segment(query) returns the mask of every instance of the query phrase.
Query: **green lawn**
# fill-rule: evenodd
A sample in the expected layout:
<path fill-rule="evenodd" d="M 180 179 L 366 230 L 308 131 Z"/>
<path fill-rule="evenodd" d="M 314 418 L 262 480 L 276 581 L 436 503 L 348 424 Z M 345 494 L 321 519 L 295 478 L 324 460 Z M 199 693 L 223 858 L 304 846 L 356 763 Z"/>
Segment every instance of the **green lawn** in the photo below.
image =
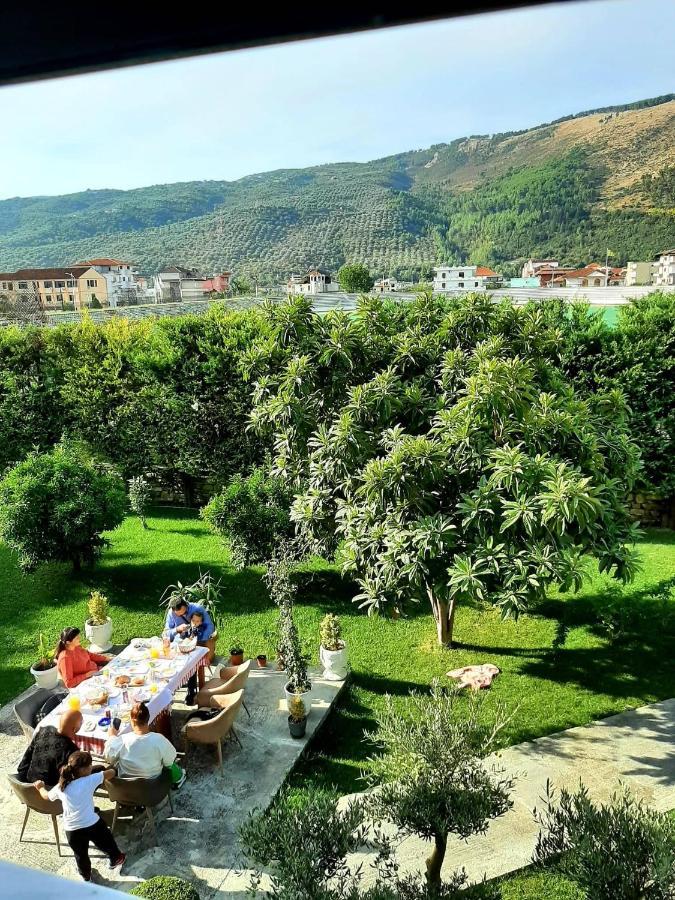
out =
<path fill-rule="evenodd" d="M 634 584 L 624 591 L 625 602 L 642 615 L 634 636 L 612 645 L 597 624 L 596 608 L 605 601 L 609 580 L 597 575 L 579 595 L 565 599 L 553 595 L 540 609 L 517 622 L 502 623 L 494 610 L 476 607 L 460 608 L 456 628 L 457 648 L 450 651 L 437 648 L 430 616 L 423 604 L 410 618 L 396 622 L 366 617 L 351 604 L 353 588 L 343 582 L 334 568 L 317 559 L 304 567 L 295 617 L 301 634 L 308 640 L 316 657 L 319 619 L 329 610 L 341 615 L 353 667 L 351 686 L 315 741 L 311 753 L 293 775 L 293 782 L 333 783 L 344 792 L 360 789 L 359 776 L 370 750 L 362 740 L 363 731 L 374 726 L 373 714 L 386 692 L 403 698 L 412 686 L 424 689 L 432 678 L 463 664 L 493 661 L 503 670 L 490 693 L 512 709 L 518 706 L 506 735 L 511 743 L 587 722 L 635 706 L 675 695 L 675 667 L 668 665 L 675 635 L 675 532 L 653 529 L 640 545 L 644 568 Z M 35 658 L 34 637 L 40 629 L 53 641 L 63 625 L 82 625 L 86 615 L 86 597 L 93 587 L 105 592 L 113 604 L 114 640 L 121 643 L 134 635 L 158 634 L 162 627 L 157 603 L 165 587 L 176 580 L 192 581 L 204 568 L 223 578 L 226 628 L 218 647 L 225 654 L 233 642 L 242 642 L 248 655 L 273 651 L 264 634 L 277 620 L 257 569 L 236 573 L 229 564 L 227 551 L 193 514 L 172 511 L 154 514 L 147 532 L 131 517 L 110 535 L 111 545 L 96 568 L 74 575 L 66 565 L 47 565 L 31 576 L 21 576 L 9 552 L 0 546 L 0 614 L 3 624 L 3 653 L 0 662 L 0 701 L 7 701 L 32 681 L 27 668 Z"/>

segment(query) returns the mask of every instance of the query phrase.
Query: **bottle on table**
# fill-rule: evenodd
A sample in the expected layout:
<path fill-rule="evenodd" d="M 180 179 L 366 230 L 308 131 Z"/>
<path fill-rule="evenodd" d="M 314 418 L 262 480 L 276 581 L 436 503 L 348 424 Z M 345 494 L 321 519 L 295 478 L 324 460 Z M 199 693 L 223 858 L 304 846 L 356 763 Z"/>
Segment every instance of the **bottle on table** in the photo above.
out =
<path fill-rule="evenodd" d="M 169 656 L 170 646 L 170 639 L 169 632 L 165 629 L 162 635 L 162 642 L 164 654 L 165 658 Z"/>

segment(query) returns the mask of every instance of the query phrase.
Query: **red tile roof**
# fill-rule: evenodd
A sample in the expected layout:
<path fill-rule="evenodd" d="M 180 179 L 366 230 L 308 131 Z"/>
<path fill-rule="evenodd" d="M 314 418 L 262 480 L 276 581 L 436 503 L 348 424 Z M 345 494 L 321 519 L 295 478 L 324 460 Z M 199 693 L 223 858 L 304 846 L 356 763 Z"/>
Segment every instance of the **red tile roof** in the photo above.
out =
<path fill-rule="evenodd" d="M 476 276 L 483 277 L 495 276 L 498 274 L 489 268 L 481 266 L 476 266 Z"/>
<path fill-rule="evenodd" d="M 0 280 L 5 281 L 30 280 L 63 280 L 82 277 L 81 276 L 92 267 L 89 265 L 74 266 L 57 268 L 27 269 L 18 270 L 12 273 L 0 273 Z"/>
<path fill-rule="evenodd" d="M 109 266 L 116 265 L 133 265 L 129 262 L 110 258 L 99 258 L 81 262 L 77 265 L 85 265 L 89 266 L 96 265 L 105 265 Z"/>

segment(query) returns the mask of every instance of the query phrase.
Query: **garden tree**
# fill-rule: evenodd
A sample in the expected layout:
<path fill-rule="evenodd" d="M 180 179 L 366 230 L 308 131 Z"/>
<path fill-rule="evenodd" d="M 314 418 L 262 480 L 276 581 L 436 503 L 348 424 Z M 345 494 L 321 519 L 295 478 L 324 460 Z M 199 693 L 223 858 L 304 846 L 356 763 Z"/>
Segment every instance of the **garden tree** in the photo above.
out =
<path fill-rule="evenodd" d="M 500 771 L 484 762 L 485 757 L 497 748 L 498 736 L 506 721 L 502 711 L 489 710 L 482 698 L 472 697 L 467 710 L 458 715 L 459 689 L 443 690 L 436 681 L 432 686 L 430 696 L 412 692 L 402 707 L 387 696 L 382 710 L 377 715 L 377 731 L 366 735 L 381 751 L 373 757 L 369 781 L 375 789 L 368 799 L 368 813 L 376 820 L 388 820 L 394 823 L 405 836 L 413 834 L 433 841 L 433 849 L 426 863 L 426 879 L 430 888 L 440 888 L 442 868 L 450 834 L 464 838 L 486 831 L 490 820 L 503 814 L 512 806 L 509 796 L 514 782 Z"/>
<path fill-rule="evenodd" d="M 146 520 L 151 498 L 151 494 L 150 487 L 146 479 L 142 476 L 137 476 L 129 479 L 129 505 L 131 510 L 140 520 L 143 528 L 147 529 L 147 522 Z"/>
<path fill-rule="evenodd" d="M 562 788 L 558 801 L 548 782 L 544 809 L 534 814 L 542 829 L 539 835 L 533 857 L 535 864 L 552 864 L 566 876 L 578 884 L 587 896 L 599 900 L 668 900 L 675 896 L 675 820 L 671 815 L 653 810 L 626 793 L 615 797 L 607 804 L 593 804 L 583 784 L 574 794 Z"/>
<path fill-rule="evenodd" d="M 70 441 L 62 441 L 49 452 L 42 453 L 34 452 L 6 472 L 0 483 L 0 538 L 18 554 L 20 567 L 26 572 L 32 571 L 42 562 L 69 561 L 77 571 L 83 562 L 94 562 L 106 543 L 101 533 L 116 527 L 123 519 L 126 506 L 126 495 L 123 479 L 112 467 L 97 460 L 80 444 Z"/>
<path fill-rule="evenodd" d="M 623 502 L 637 475 L 637 451 L 628 434 L 625 402 L 617 390 L 580 399 L 559 372 L 560 334 L 535 305 L 519 308 L 478 295 L 457 299 L 423 296 L 403 309 L 395 332 L 378 333 L 379 306 L 362 303 L 353 321 L 332 337 L 329 323 L 314 324 L 310 313 L 300 318 L 296 310 L 276 311 L 280 321 L 293 321 L 281 349 L 262 346 L 257 362 L 265 357 L 267 369 L 256 385 L 252 423 L 261 433 L 273 432 L 273 472 L 297 485 L 292 517 L 305 540 L 319 552 L 332 553 L 342 539 L 341 559 L 360 585 L 359 603 L 370 612 L 401 609 L 426 597 L 435 617 L 439 643 L 451 643 L 456 604 L 464 600 L 490 600 L 506 615 L 516 616 L 554 584 L 564 590 L 577 589 L 583 582 L 585 557 L 597 556 L 601 569 L 628 581 L 635 570 L 635 556 L 629 548 L 636 536 Z"/>
<path fill-rule="evenodd" d="M 262 468 L 256 468 L 249 476 L 235 475 L 223 491 L 215 495 L 201 511 L 201 515 L 213 532 L 224 538 L 229 545 L 233 562 L 238 569 L 267 561 L 281 542 L 292 537 L 294 532 L 289 513 L 292 496 L 285 481 L 267 475 Z"/>
<path fill-rule="evenodd" d="M 372 289 L 373 285 L 373 279 L 367 267 L 362 264 L 357 263 L 353 264 L 346 264 L 341 267 L 338 272 L 338 280 L 341 287 L 344 291 L 351 293 L 365 293 Z"/>
<path fill-rule="evenodd" d="M 498 900 L 498 888 L 482 884 L 467 888 L 467 878 L 464 872 L 456 873 L 445 883 L 430 886 L 418 877 L 399 877 L 390 839 L 366 816 L 366 803 L 358 799 L 342 807 L 337 793 L 313 788 L 299 791 L 283 788 L 267 811 L 253 811 L 240 830 L 240 840 L 245 853 L 256 867 L 264 867 L 264 874 L 257 868 L 251 877 L 251 892 L 265 890 L 265 895 L 273 900 Z M 349 854 L 365 850 L 375 852 L 374 866 L 376 874 L 370 887 L 363 887 L 363 866 L 350 867 L 347 860 Z"/>

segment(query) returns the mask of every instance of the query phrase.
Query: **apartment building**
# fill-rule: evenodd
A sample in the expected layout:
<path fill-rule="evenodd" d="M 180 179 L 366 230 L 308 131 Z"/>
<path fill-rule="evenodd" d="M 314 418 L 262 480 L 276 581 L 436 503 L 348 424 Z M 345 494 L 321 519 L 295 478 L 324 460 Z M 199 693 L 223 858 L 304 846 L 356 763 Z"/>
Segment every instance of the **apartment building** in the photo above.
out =
<path fill-rule="evenodd" d="M 79 309 L 99 304 L 103 307 L 109 307 L 108 282 L 96 269 L 88 264 L 62 267 L 22 269 L 14 272 L 0 273 L 0 294 L 11 298 L 21 294 L 31 294 L 38 297 L 42 307 L 47 310 L 60 310 L 67 304 Z"/>
<path fill-rule="evenodd" d="M 304 276 L 300 275 L 291 275 L 287 283 L 287 289 L 289 294 L 301 294 L 316 295 L 321 293 L 334 292 L 341 290 L 339 284 L 333 277 L 329 271 L 318 267 L 309 270 Z"/>
<path fill-rule="evenodd" d="M 399 282 L 392 278 L 383 278 L 373 284 L 372 293 L 392 293 L 401 289 L 401 286 Z"/>
<path fill-rule="evenodd" d="M 661 252 L 658 257 L 657 268 L 653 283 L 658 286 L 675 285 L 675 249 Z"/>
<path fill-rule="evenodd" d="M 502 282 L 502 276 L 487 267 L 481 266 L 453 266 L 446 265 L 434 267 L 433 288 L 434 292 L 467 291 L 484 290 L 490 287 L 498 287 Z"/>
<path fill-rule="evenodd" d="M 167 266 L 154 276 L 153 283 L 154 302 L 158 303 L 207 299 L 214 292 L 218 293 L 227 292 L 230 286 L 231 272 L 221 272 L 208 277 L 196 270 L 179 266 Z"/>
<path fill-rule="evenodd" d="M 131 301 L 139 302 L 142 298 L 142 292 L 137 282 L 137 274 L 132 263 L 112 258 L 97 258 L 90 260 L 79 262 L 77 266 L 88 266 L 95 269 L 106 281 L 107 285 L 109 306 L 113 307 Z"/>

